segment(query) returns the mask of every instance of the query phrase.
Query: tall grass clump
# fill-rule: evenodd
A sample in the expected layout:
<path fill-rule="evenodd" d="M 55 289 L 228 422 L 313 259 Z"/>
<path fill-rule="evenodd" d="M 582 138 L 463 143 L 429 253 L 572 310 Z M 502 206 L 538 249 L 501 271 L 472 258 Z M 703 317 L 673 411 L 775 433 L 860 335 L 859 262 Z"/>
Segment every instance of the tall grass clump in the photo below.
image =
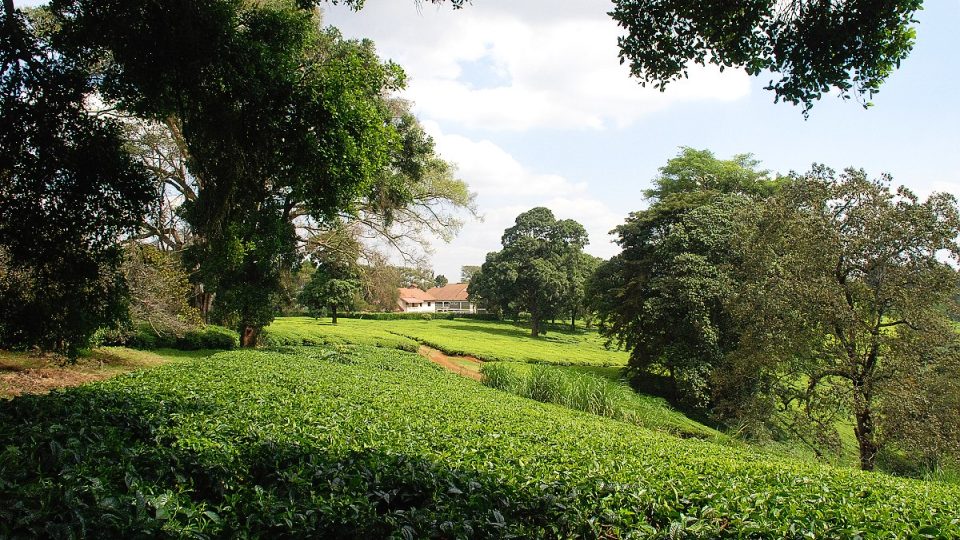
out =
<path fill-rule="evenodd" d="M 486 386 L 520 395 L 527 398 L 546 403 L 552 403 L 602 416 L 618 419 L 627 419 L 632 415 L 622 404 L 628 389 L 602 377 L 574 372 L 561 368 L 544 365 L 534 365 L 524 372 L 496 362 L 487 362 L 481 368 L 483 382 Z"/>
<path fill-rule="evenodd" d="M 494 362 L 487 362 L 481 365 L 480 370 L 483 382 L 487 386 L 499 390 L 514 393 L 520 393 L 517 391 L 522 380 L 515 371 L 500 363 Z"/>
<path fill-rule="evenodd" d="M 625 417 L 625 411 L 617 405 L 623 391 L 622 387 L 603 378 L 584 374 L 571 373 L 566 375 L 567 381 L 566 406 L 575 409 L 606 417 L 621 418 Z"/>

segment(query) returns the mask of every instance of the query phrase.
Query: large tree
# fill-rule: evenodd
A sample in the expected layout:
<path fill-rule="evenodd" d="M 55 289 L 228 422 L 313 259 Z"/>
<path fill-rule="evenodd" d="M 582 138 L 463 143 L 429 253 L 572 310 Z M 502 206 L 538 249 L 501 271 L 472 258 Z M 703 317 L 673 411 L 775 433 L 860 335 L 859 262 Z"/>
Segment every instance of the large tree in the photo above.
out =
<path fill-rule="evenodd" d="M 730 248 L 736 237 L 738 220 L 748 215 L 754 201 L 773 191 L 775 183 L 750 155 L 740 155 L 728 160 L 717 159 L 710 151 L 685 148 L 662 168 L 651 189 L 646 192 L 652 204 L 648 209 L 632 213 L 615 231 L 623 251 L 601 266 L 589 283 L 587 295 L 598 315 L 601 333 L 631 351 L 629 367 L 639 381 L 649 382 L 666 373 L 669 397 L 688 406 L 705 407 L 715 399 L 715 389 L 710 386 L 713 373 L 720 368 L 725 354 L 737 346 L 736 335 L 723 301 L 733 288 L 728 269 L 738 263 Z"/>
<path fill-rule="evenodd" d="M 468 288 L 470 295 L 491 311 L 512 313 L 529 312 L 531 319 L 531 336 L 536 337 L 542 332 L 542 323 L 560 313 L 575 288 L 573 280 L 583 278 L 579 273 L 567 271 L 571 260 L 577 260 L 588 241 L 587 234 L 582 225 L 571 219 L 557 220 L 550 209 L 538 206 L 516 217 L 515 225 L 505 230 L 502 239 L 503 250 L 489 253 L 479 272 L 475 273 Z"/>
<path fill-rule="evenodd" d="M 296 263 L 298 243 L 295 215 L 326 223 L 368 191 L 402 141 L 385 94 L 404 85 L 403 72 L 394 64 L 379 61 L 371 43 L 342 40 L 335 30 L 319 30 L 316 12 L 292 1 L 242 2 L 215 0 L 206 3 L 92 2 L 85 0 L 63 0 L 50 3 L 60 52 L 98 70 L 98 88 L 104 101 L 128 114 L 165 123 L 183 138 L 177 149 L 186 157 L 186 168 L 197 187 L 195 197 L 186 197 L 179 211 L 189 224 L 193 239 L 186 254 L 207 294 L 216 293 L 219 318 L 232 322 L 242 331 L 245 346 L 254 343 L 260 328 L 270 320 L 284 271 Z"/>
<path fill-rule="evenodd" d="M 776 99 L 804 106 L 805 113 L 823 94 L 836 90 L 845 98 L 856 96 L 867 106 L 868 100 L 911 50 L 915 39 L 914 14 L 921 8 L 922 0 L 894 0 L 879 2 L 864 0 L 837 2 L 818 0 L 757 0 L 749 2 L 734 2 L 722 0 L 615 0 L 615 8 L 610 14 L 627 33 L 619 39 L 621 61 L 628 64 L 634 76 L 661 89 L 674 80 L 687 76 L 691 64 L 715 64 L 723 68 L 741 68 L 754 77 L 769 72 L 771 78 L 767 88 L 775 93 Z"/>
<path fill-rule="evenodd" d="M 0 186 L 0 343 L 4 346 L 37 346 L 75 356 L 98 327 L 113 325 L 126 315 L 126 289 L 118 267 L 121 260 L 120 238 L 134 230 L 155 197 L 154 187 L 138 162 L 124 148 L 119 126 L 113 121 L 87 113 L 84 105 L 93 91 L 91 75 L 87 67 L 61 55 L 27 18 L 7 1 L 0 22 Z"/>
<path fill-rule="evenodd" d="M 957 271 L 947 263 L 960 259 L 960 210 L 952 194 L 935 194 L 923 201 L 903 187 L 891 192 L 889 177 L 871 181 L 862 170 L 849 169 L 840 175 L 820 165 L 806 175 L 794 177 L 764 210 L 751 235 L 743 235 L 742 286 L 733 307 L 742 328 L 741 353 L 756 366 L 767 366 L 771 358 L 777 359 L 789 385 L 778 390 L 793 395 L 796 383 L 803 383 L 798 402 L 811 419 L 830 430 L 835 425 L 830 418 L 851 410 L 863 470 L 874 469 L 877 454 L 887 442 L 908 434 L 919 425 L 909 416 L 926 414 L 920 409 L 902 408 L 905 403 L 944 401 L 935 393 L 951 387 L 943 384 L 943 373 L 957 374 L 958 336 L 948 313 L 960 282 Z M 932 422 L 927 429 L 935 429 L 944 422 Z"/>

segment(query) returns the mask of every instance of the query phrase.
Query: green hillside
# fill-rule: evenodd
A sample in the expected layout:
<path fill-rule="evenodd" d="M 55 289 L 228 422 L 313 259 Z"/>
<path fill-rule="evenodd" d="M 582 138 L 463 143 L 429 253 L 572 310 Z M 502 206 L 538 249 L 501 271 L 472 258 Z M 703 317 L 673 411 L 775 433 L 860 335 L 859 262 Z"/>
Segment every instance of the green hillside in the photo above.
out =
<path fill-rule="evenodd" d="M 462 319 L 446 320 L 386 320 L 340 319 L 337 325 L 330 324 L 328 319 L 314 319 L 306 317 L 283 317 L 275 320 L 265 331 L 267 345 L 287 345 L 351 343 L 375 345 L 379 344 L 409 350 L 412 341 L 430 345 L 448 354 L 473 356 L 485 361 L 507 361 L 589 366 L 624 366 L 629 356 L 625 351 L 610 350 L 604 347 L 604 340 L 594 330 L 552 331 L 538 338 L 531 338 L 529 329 L 509 323 Z"/>
<path fill-rule="evenodd" d="M 290 353 L 237 351 L 140 372 L 46 396 L 22 397 L 0 404 L 0 536 L 184 537 L 289 536 L 395 538 L 513 537 L 694 538 L 947 538 L 960 536 L 960 488 L 766 457 L 698 440 L 684 440 L 617 421 L 513 396 L 443 371 L 414 354 L 381 348 L 358 347 L 335 353 L 314 347 Z"/>

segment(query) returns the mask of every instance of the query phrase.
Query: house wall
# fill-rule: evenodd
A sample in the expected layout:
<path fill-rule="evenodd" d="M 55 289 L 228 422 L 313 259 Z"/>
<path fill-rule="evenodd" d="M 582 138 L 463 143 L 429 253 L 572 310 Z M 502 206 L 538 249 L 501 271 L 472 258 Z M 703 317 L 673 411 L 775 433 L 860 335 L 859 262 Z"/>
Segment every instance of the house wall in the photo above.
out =
<path fill-rule="evenodd" d="M 447 312 L 460 313 L 477 313 L 476 307 L 472 302 L 466 301 L 445 301 L 441 300 L 436 302 L 436 311 L 439 313 Z"/>
<path fill-rule="evenodd" d="M 432 301 L 425 301 L 419 304 L 421 305 L 412 304 L 408 304 L 402 300 L 399 300 L 402 311 L 412 313 L 431 313 L 436 312 L 436 302 Z"/>

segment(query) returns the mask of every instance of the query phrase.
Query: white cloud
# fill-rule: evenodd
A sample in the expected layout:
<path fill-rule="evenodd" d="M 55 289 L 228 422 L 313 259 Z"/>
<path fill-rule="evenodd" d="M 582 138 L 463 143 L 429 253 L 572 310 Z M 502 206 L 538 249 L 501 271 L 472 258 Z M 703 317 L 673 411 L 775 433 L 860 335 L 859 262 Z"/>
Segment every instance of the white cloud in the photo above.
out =
<path fill-rule="evenodd" d="M 475 141 L 463 136 L 443 133 L 435 122 L 425 122 L 424 126 L 436 142 L 436 148 L 443 158 L 456 164 L 458 169 L 458 176 L 468 183 L 472 191 L 487 197 L 503 197 L 557 195 L 566 195 L 585 192 L 586 183 L 574 183 L 559 175 L 534 172 L 525 167 L 501 147 L 488 140 Z"/>
<path fill-rule="evenodd" d="M 666 93 L 640 87 L 619 62 L 616 41 L 620 30 L 606 14 L 610 3 L 599 0 L 584 2 L 514 2 L 503 0 L 485 0 L 456 11 L 424 5 L 419 16 L 404 2 L 369 3 L 360 13 L 347 13 L 333 8 L 329 21 L 343 28 L 347 34 L 373 38 L 382 54 L 398 61 L 412 78 L 406 96 L 414 101 L 421 117 L 474 129 L 522 131 L 541 128 L 598 129 L 629 126 L 646 115 L 677 103 L 701 100 L 736 100 L 749 94 L 749 80 L 745 73 L 733 70 L 721 74 L 716 68 L 691 68 L 690 78 L 670 84 Z M 492 85 L 476 84 L 485 74 L 476 72 L 481 65 L 499 79 Z"/>
<path fill-rule="evenodd" d="M 436 272 L 451 278 L 458 276 L 461 265 L 478 265 L 483 263 L 486 253 L 501 249 L 500 240 L 504 230 L 512 225 L 519 214 L 537 206 L 544 206 L 552 210 L 558 219 L 573 219 L 585 226 L 591 241 L 586 251 L 597 256 L 608 258 L 619 251 L 619 247 L 612 243 L 608 232 L 626 217 L 613 210 L 605 202 L 589 197 L 587 182 L 573 182 L 560 175 L 533 171 L 525 167 L 504 149 L 488 140 L 476 141 L 463 136 L 443 133 L 436 124 L 427 122 L 426 127 L 436 141 L 438 149 L 443 157 L 459 165 L 458 175 L 470 185 L 471 190 L 477 193 L 483 221 L 469 221 L 455 240 L 449 244 L 438 241 L 434 243 L 433 265 Z"/>

